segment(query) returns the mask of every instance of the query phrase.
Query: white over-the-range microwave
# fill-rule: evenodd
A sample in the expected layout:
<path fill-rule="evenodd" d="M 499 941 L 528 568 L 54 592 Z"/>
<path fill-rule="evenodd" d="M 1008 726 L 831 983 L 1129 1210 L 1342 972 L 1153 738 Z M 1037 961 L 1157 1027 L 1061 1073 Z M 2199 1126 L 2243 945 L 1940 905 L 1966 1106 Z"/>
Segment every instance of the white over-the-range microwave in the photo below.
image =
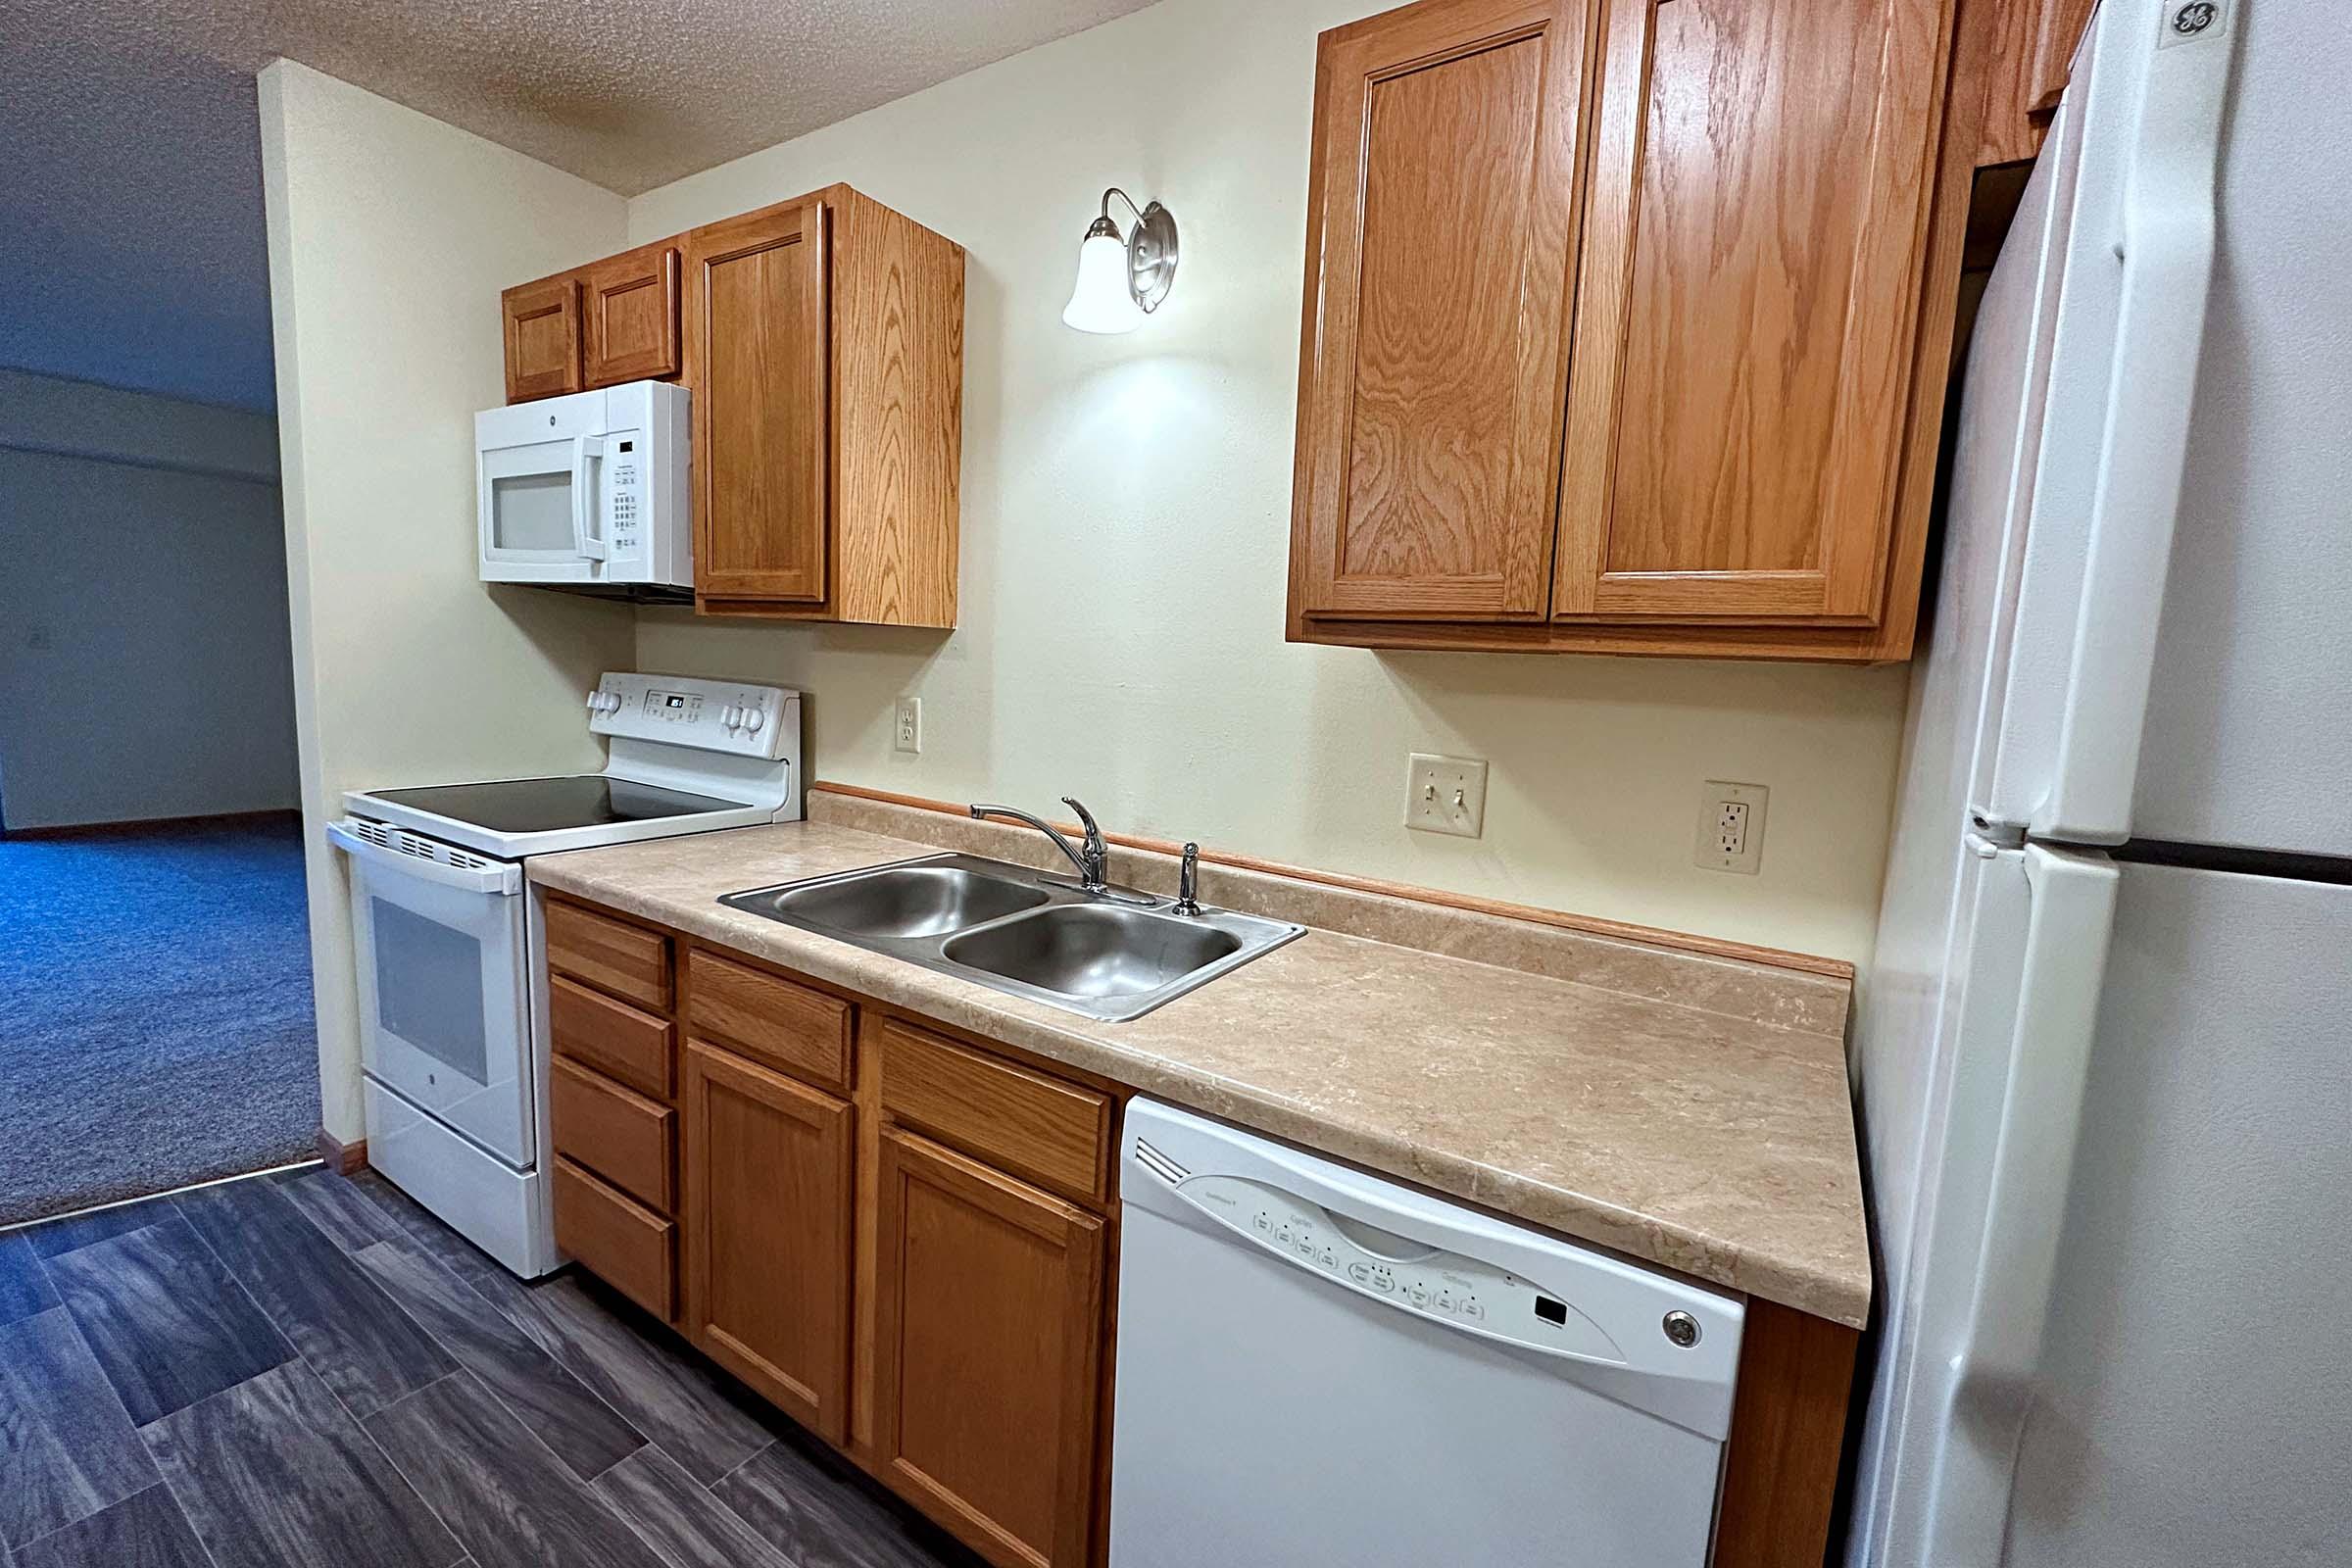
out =
<path fill-rule="evenodd" d="M 692 590 L 689 391 L 670 383 L 645 380 L 482 411 L 475 416 L 481 580 L 629 592 Z"/>

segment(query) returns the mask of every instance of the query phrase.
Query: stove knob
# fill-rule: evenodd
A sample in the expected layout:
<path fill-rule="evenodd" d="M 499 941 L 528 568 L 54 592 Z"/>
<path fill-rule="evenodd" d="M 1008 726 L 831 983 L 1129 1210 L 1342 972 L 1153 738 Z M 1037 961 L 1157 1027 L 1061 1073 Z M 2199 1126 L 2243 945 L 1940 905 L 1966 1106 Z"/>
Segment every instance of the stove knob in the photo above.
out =
<path fill-rule="evenodd" d="M 747 732 L 756 734 L 763 726 L 764 714 L 760 709 L 755 707 L 742 710 L 740 721 L 742 726 Z"/>
<path fill-rule="evenodd" d="M 720 717 L 722 726 L 730 731 L 736 728 L 741 718 L 741 710 L 733 705 L 727 705 L 721 709 Z"/>
<path fill-rule="evenodd" d="M 603 711 L 602 704 L 603 700 L 601 692 L 592 689 L 587 695 L 585 705 L 588 711 L 594 713 Z"/>
<path fill-rule="evenodd" d="M 613 713 L 618 711 L 622 705 L 620 697 L 614 693 L 603 693 L 602 698 L 602 707 L 604 711 L 608 713 Z"/>

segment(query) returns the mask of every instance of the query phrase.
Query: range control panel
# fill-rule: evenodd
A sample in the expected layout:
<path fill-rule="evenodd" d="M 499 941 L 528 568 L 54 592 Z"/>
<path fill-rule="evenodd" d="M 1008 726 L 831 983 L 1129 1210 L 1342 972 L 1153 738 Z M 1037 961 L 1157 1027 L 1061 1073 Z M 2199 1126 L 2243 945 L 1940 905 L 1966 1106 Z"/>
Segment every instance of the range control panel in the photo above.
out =
<path fill-rule="evenodd" d="M 1361 1294 L 1407 1311 L 1510 1342 L 1602 1361 L 1624 1360 L 1623 1350 L 1573 1303 L 1494 1266 L 1333 1214 L 1314 1203 L 1266 1185 L 1232 1176 L 1205 1174 L 1185 1180 L 1178 1190 L 1206 1213 L 1290 1261 L 1330 1276 Z"/>
<path fill-rule="evenodd" d="M 594 733 L 651 741 L 773 760 L 797 749 L 800 694 L 776 687 L 677 676 L 616 672 L 605 674 L 586 702 Z"/>

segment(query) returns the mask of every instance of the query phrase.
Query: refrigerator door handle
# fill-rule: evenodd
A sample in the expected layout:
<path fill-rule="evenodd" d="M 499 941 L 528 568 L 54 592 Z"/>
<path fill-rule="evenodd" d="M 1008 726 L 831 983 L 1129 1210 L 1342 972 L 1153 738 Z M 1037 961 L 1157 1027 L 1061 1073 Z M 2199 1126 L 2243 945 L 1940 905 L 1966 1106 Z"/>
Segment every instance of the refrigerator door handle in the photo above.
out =
<path fill-rule="evenodd" d="M 2121 302 L 2082 592 L 2048 791 L 2028 824 L 2036 836 L 2090 843 L 2121 843 L 2129 836 L 2133 793 L 2179 506 L 2215 248 L 2215 190 L 2224 110 L 2244 0 L 2164 0 L 2146 13 L 2160 32 L 2148 64 L 2123 203 Z"/>
<path fill-rule="evenodd" d="M 1972 1299 L 1953 1363 L 1951 1427 L 1956 1450 L 1936 1481 L 1928 1526 L 1938 1564 L 1996 1561 L 2016 1448 L 2029 1410 L 2050 1308 L 2120 876 L 2104 855 L 2054 850 L 2035 844 L 2022 852 L 2031 900 L 2006 1079 Z"/>

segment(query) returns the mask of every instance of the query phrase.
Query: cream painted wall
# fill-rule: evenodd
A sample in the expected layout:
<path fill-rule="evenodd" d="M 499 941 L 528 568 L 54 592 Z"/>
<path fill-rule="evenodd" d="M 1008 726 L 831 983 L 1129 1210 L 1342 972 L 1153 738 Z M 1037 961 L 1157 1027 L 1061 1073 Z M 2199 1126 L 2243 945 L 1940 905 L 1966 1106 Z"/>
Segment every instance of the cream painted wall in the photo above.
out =
<path fill-rule="evenodd" d="M 960 628 L 951 635 L 695 622 L 682 612 L 641 612 L 637 655 L 643 668 L 784 681 L 806 688 L 813 776 L 956 800 L 991 797 L 1042 808 L 1065 792 L 1083 796 L 1108 825 L 1274 858 L 1863 960 L 1874 932 L 1905 690 L 1903 670 L 1494 655 L 1390 655 L 1285 645 L 1282 625 L 1313 48 L 1318 29 L 1384 7 L 1378 0 L 1170 0 L 630 201 L 629 239 L 640 243 L 842 178 L 969 249 Z M 1059 325 L 1079 239 L 1104 185 L 1169 204 L 1182 225 L 1183 268 L 1160 315 L 1126 338 L 1092 338 Z M 1485 836 L 1478 841 L 1424 836 L 1401 827 L 1407 754 L 1415 749 L 1485 757 L 1493 766 Z M 1771 787 L 1761 875 L 1703 872 L 1690 864 L 1701 785 L 1712 777 Z M 924 699 L 924 754 L 891 750 L 891 705 L 902 692 Z"/>
<path fill-rule="evenodd" d="M 631 663 L 633 628 L 625 609 L 537 589 L 485 590 L 475 576 L 471 415 L 504 399 L 496 296 L 504 286 L 621 246 L 625 207 L 618 196 L 299 65 L 277 61 L 259 79 L 299 745 L 325 1127 L 340 1139 L 360 1136 L 356 1006 L 344 867 L 319 835 L 348 788 L 559 770 L 601 763 L 578 702 L 600 670 Z"/>
<path fill-rule="evenodd" d="M 274 420 L 268 416 L 0 368 L 0 558 L 16 590 L 0 622 L 0 821 L 19 829 L 287 808 L 295 803 L 296 773 Z"/>

